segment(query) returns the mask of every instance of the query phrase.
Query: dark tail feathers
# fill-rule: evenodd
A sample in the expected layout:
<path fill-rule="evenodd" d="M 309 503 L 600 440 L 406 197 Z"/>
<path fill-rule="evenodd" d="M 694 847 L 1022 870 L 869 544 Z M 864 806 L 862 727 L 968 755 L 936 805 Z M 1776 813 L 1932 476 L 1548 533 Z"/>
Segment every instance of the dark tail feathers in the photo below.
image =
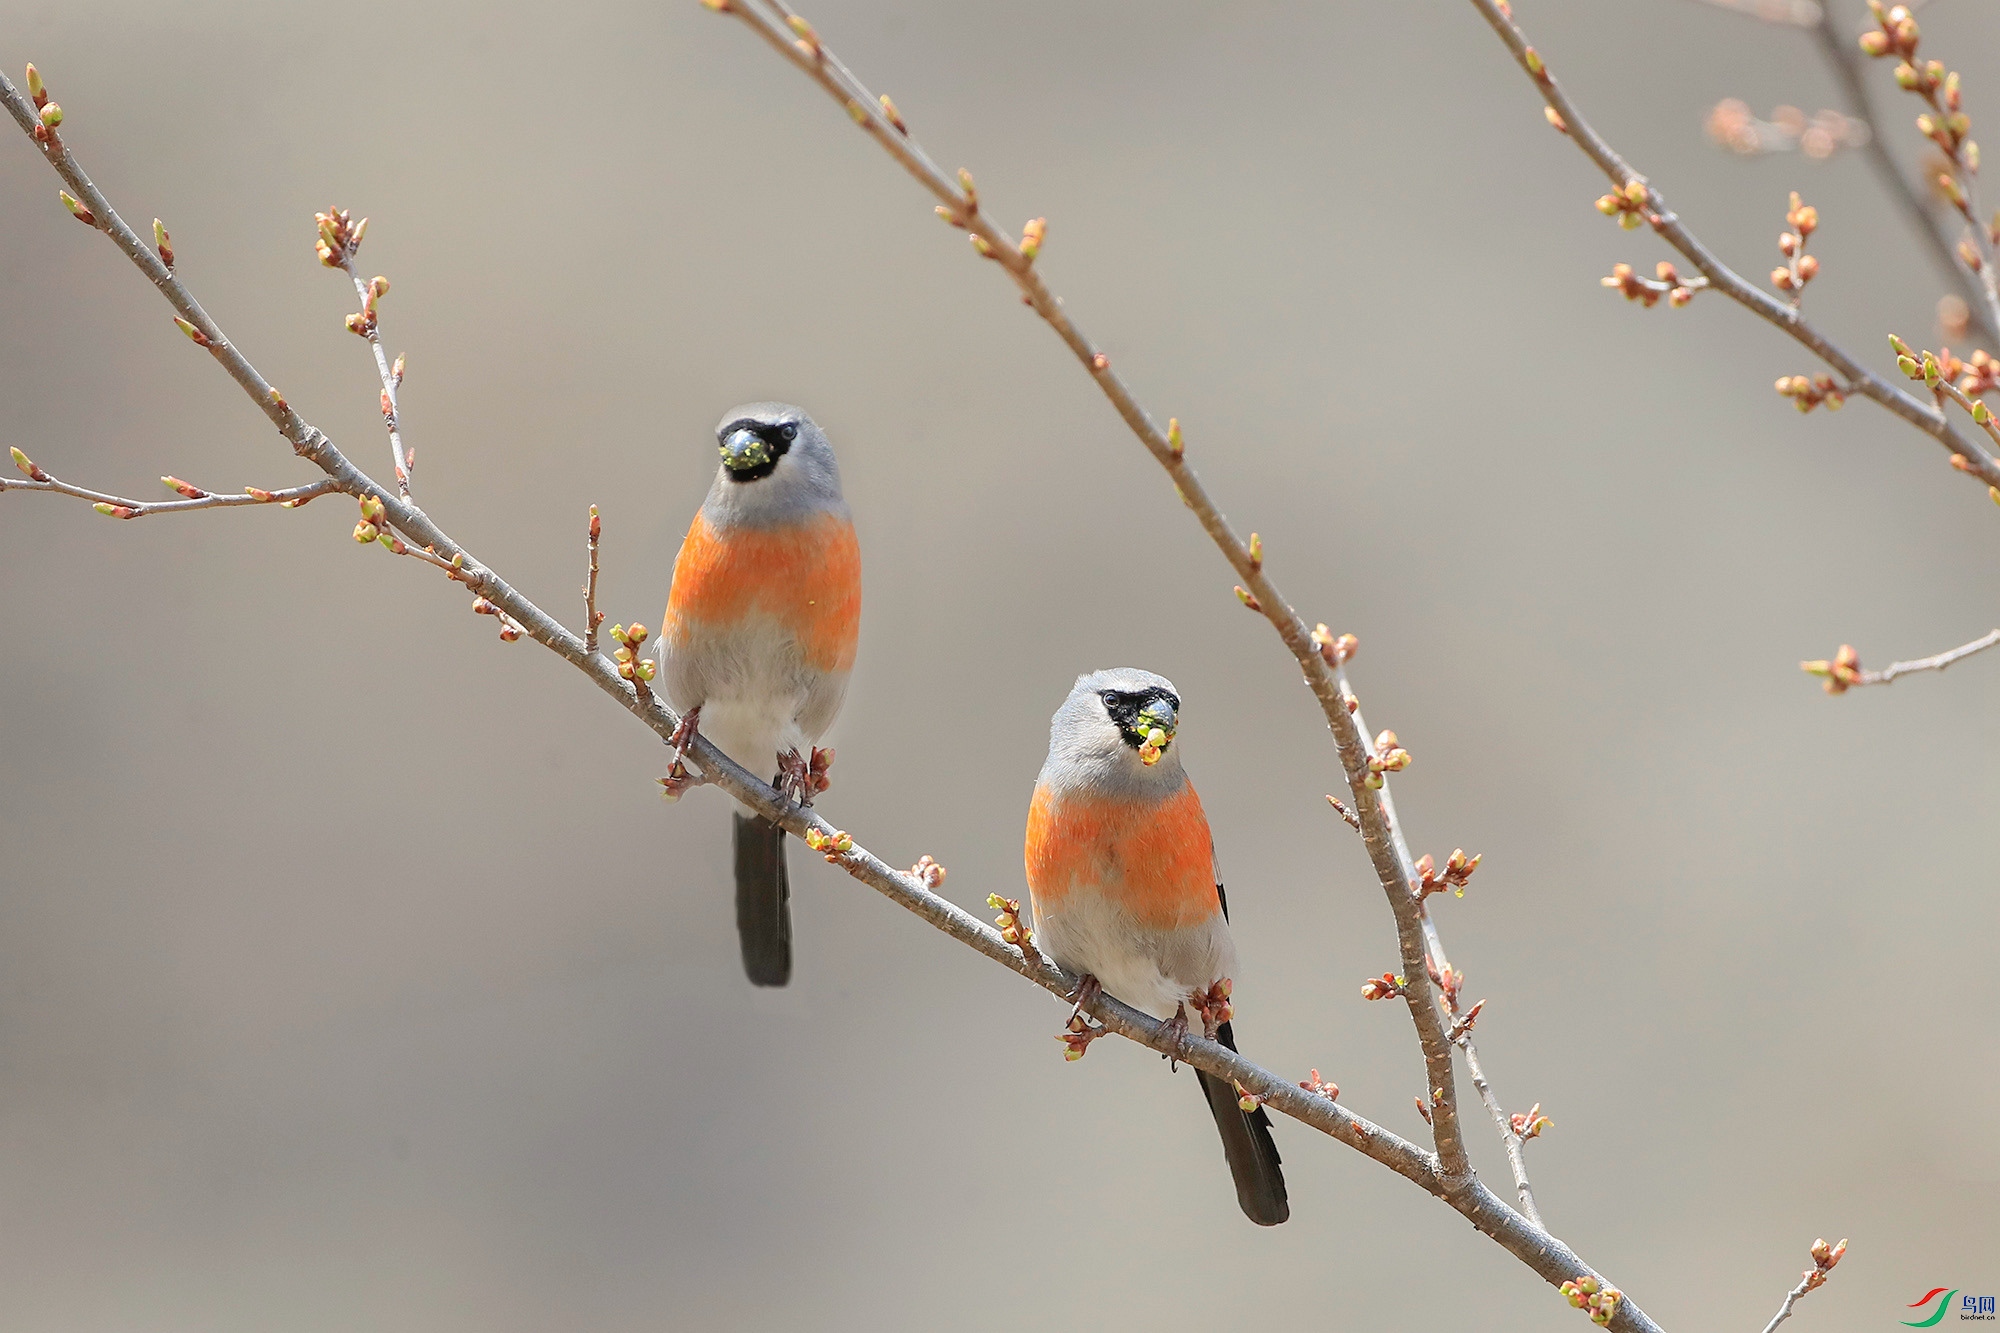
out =
<path fill-rule="evenodd" d="M 1290 1217 L 1287 1193 L 1268 1115 L 1261 1106 L 1252 1112 L 1244 1112 L 1232 1084 L 1197 1070 L 1200 1087 L 1217 1125 L 1243 1213 L 1253 1222 L 1264 1227 L 1280 1224 Z M 1234 1052 L 1236 1048 L 1230 1024 L 1225 1022 L 1217 1032 L 1219 1042 Z"/>
<path fill-rule="evenodd" d="M 784 830 L 764 817 L 734 813 L 734 863 L 737 923 L 744 967 L 752 984 L 778 988 L 788 984 L 793 966 Z"/>

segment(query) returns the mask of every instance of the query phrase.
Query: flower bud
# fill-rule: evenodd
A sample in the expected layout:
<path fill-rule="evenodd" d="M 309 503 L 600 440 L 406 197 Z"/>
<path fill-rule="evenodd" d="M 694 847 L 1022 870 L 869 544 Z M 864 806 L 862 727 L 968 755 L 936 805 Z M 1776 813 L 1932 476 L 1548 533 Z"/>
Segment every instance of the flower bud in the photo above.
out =
<path fill-rule="evenodd" d="M 94 213 L 85 205 L 65 191 L 59 190 L 59 198 L 72 215 L 85 224 L 95 226 L 96 220 Z"/>
<path fill-rule="evenodd" d="M 51 129 L 59 127 L 63 120 L 63 112 L 58 103 L 49 102 L 41 107 L 39 114 L 42 124 Z"/>

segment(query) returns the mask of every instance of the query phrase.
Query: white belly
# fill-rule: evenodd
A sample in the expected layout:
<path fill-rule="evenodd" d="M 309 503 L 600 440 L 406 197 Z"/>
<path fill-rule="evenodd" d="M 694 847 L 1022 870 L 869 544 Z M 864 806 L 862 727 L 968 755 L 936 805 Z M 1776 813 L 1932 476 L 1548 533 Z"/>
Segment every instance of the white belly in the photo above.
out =
<path fill-rule="evenodd" d="M 1233 975 L 1236 953 L 1220 913 L 1197 925 L 1167 929 L 1142 926 L 1107 894 L 1077 888 L 1061 898 L 1059 908 L 1047 911 L 1037 900 L 1034 915 L 1038 945 L 1067 970 L 1094 975 L 1109 994 L 1156 1018 L 1168 1020 L 1195 990 L 1205 990 L 1216 981 Z"/>

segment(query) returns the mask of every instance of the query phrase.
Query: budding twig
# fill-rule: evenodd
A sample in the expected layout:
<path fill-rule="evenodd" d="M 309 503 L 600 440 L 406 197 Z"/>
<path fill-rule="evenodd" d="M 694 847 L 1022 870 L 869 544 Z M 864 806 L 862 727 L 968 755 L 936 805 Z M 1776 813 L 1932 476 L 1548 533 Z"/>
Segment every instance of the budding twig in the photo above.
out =
<path fill-rule="evenodd" d="M 596 653 L 598 647 L 598 630 L 605 616 L 596 609 L 596 592 L 599 573 L 599 545 L 601 534 L 601 522 L 598 507 L 592 504 L 589 511 L 588 538 L 588 569 L 586 582 L 583 588 L 586 609 L 584 643 L 586 652 Z"/>
<path fill-rule="evenodd" d="M 1924 195 L 1915 190 L 1889 150 L 1885 134 L 1870 134 L 1861 145 L 1879 180 L 1903 214 L 1907 224 L 1923 241 L 1940 276 L 1951 283 L 1972 302 L 1966 307 L 1989 338 L 2000 338 L 2000 327 L 1980 277 L 1968 272 L 1955 256 L 1953 243 L 1940 228 Z M 1849 109 L 1864 125 L 1878 123 L 1862 65 L 1863 56 L 1850 36 L 1839 28 L 1832 12 L 1824 11 L 1814 29 L 1814 36 L 1823 58 L 1845 94 Z"/>
<path fill-rule="evenodd" d="M 1902 675 L 1924 671 L 1941 671 L 1959 661 L 2000 644 L 2000 627 L 1968 643 L 1927 658 L 1895 662 L 1880 671 L 1866 671 L 1860 668 L 1858 655 L 1851 645 L 1843 644 L 1833 660 L 1801 661 L 1801 669 L 1809 674 L 1823 678 L 1826 693 L 1837 695 L 1859 686 L 1889 684 Z"/>
<path fill-rule="evenodd" d="M 1976 178 L 1980 161 L 1979 145 L 1970 138 L 1970 119 L 1963 109 L 1959 75 L 1935 60 L 1918 61 L 1921 31 L 1907 3 L 1885 9 L 1880 0 L 1869 0 L 1869 8 L 1878 26 L 1861 34 L 1858 47 L 1868 58 L 1898 57 L 1895 78 L 1899 87 L 1924 99 L 1930 110 L 1916 118 L 1916 128 L 1942 152 L 1948 168 L 1935 178 L 1941 194 L 1963 218 L 1966 228 L 1956 250 L 1960 261 L 1975 277 L 1989 327 L 2000 328 L 2000 277 L 1994 269 L 1996 234 L 1980 209 Z"/>
<path fill-rule="evenodd" d="M 2000 463 L 1989 450 L 1960 435 L 1942 410 L 1907 393 L 1871 371 L 1809 323 L 1798 310 L 1751 284 L 1723 263 L 1669 208 L 1659 189 L 1629 165 L 1589 123 L 1515 23 L 1507 0 L 1470 0 L 1529 76 L 1539 96 L 1563 121 L 1569 138 L 1593 161 L 1627 202 L 1612 211 L 1643 215 L 1643 222 L 1706 277 L 1712 287 L 1792 337 L 1825 363 L 1848 386 L 1846 391 L 1867 397 L 1924 432 L 1949 451 L 1967 457 L 1968 470 L 1991 486 L 2000 486 Z M 1641 201 L 1631 198 L 1636 187 Z"/>
<path fill-rule="evenodd" d="M 1825 1284 L 1834 1268 L 1844 1254 L 1848 1243 L 1844 1237 L 1837 1245 L 1831 1246 L 1821 1237 L 1810 1249 L 1814 1267 L 1804 1270 L 1801 1282 L 1786 1295 L 1778 1312 L 1766 1327 L 1763 1333 L 1773 1333 L 1792 1314 L 1795 1303 L 1806 1294 Z"/>
<path fill-rule="evenodd" d="M 109 494 L 64 482 L 39 467 L 19 448 L 10 449 L 14 465 L 26 476 L 24 481 L 0 475 L 0 492 L 12 490 L 59 494 L 91 502 L 100 513 L 120 519 L 139 518 L 155 514 L 252 505 L 276 504 L 288 508 L 299 508 L 314 498 L 340 488 L 330 479 L 272 492 L 252 488 L 240 493 L 210 493 L 173 477 L 162 477 L 161 481 L 183 498 L 169 501 L 145 502 Z"/>
<path fill-rule="evenodd" d="M 319 253 L 323 264 L 341 269 L 351 280 L 363 305 L 360 311 L 347 317 L 348 328 L 368 340 L 381 382 L 380 408 L 391 447 L 393 468 L 402 496 L 409 498 L 413 454 L 401 437 L 398 393 L 404 374 L 405 359 L 399 355 L 391 366 L 379 334 L 378 302 L 390 289 L 389 279 L 379 275 L 364 281 L 353 261 L 367 229 L 368 218 L 352 225 L 347 210 L 331 209 L 315 216 L 320 228 Z"/>

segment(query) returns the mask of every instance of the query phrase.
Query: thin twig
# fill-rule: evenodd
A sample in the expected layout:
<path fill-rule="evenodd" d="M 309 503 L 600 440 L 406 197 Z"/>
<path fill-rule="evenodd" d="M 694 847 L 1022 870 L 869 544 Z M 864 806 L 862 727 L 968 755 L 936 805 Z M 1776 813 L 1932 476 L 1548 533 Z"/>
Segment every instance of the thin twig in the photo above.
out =
<path fill-rule="evenodd" d="M 587 579 L 583 588 L 586 608 L 584 643 L 587 652 L 595 653 L 598 649 L 598 634 L 604 615 L 596 609 L 596 593 L 599 574 L 599 546 L 601 535 L 601 520 L 598 507 L 592 504 L 589 511 L 588 538 L 588 564 Z"/>
<path fill-rule="evenodd" d="M 97 491 L 63 482 L 30 462 L 33 472 L 21 480 L 0 476 L 0 492 L 11 490 L 63 495 L 88 501 L 108 516 L 126 520 L 156 514 L 253 505 L 277 504 L 290 508 L 300 507 L 314 498 L 338 489 L 332 479 L 281 490 L 223 494 L 202 492 L 175 479 L 162 478 L 182 492 L 184 498 L 168 501 L 144 502 Z M 186 497 L 186 491 L 196 491 L 195 495 Z"/>
<path fill-rule="evenodd" d="M 398 394 L 403 375 L 403 359 L 399 356 L 392 368 L 379 334 L 379 300 L 388 290 L 387 279 L 379 278 L 364 281 L 354 264 L 353 255 L 350 250 L 339 257 L 339 265 L 353 283 L 363 304 L 362 319 L 356 330 L 369 342 L 382 386 L 380 406 L 392 452 L 392 463 L 400 491 L 405 498 L 410 497 L 410 478 L 414 463 L 413 451 L 407 449 L 401 436 Z"/>
<path fill-rule="evenodd" d="M 1578 147 L 1621 189 L 1635 182 L 1646 191 L 1647 221 L 1666 243 L 1694 264 L 1718 290 L 1798 341 L 1847 381 L 1848 391 L 1870 398 L 1930 436 L 1950 452 L 1967 458 L 1965 470 L 1991 486 L 2000 486 L 2000 462 L 1984 448 L 1959 434 L 1938 405 L 1925 403 L 1872 372 L 1810 324 L 1798 310 L 1774 298 L 1730 269 L 1678 219 L 1658 190 L 1642 177 L 1594 130 L 1549 71 L 1546 60 L 1530 46 L 1502 0 L 1471 0 L 1509 49 Z"/>
<path fill-rule="evenodd" d="M 1844 38 L 1830 10 L 1822 8 L 1818 21 L 1809 25 L 1827 66 L 1842 90 L 1849 111 L 1873 128 L 1865 148 L 1868 161 L 1909 225 L 1922 239 L 1937 271 L 1958 289 L 1971 315 L 1989 342 L 2000 341 L 2000 319 L 1984 282 L 1966 271 L 1923 194 L 1914 187 L 1894 159 L 1876 116 L 1876 110 L 1863 73 L 1863 60 L 1851 35 Z"/>
<path fill-rule="evenodd" d="M 1537 1229 L 1547 1231 L 1536 1204 L 1526 1170 L 1521 1138 L 1514 1131 L 1486 1077 L 1468 1029 L 1455 1038 L 1455 1044 L 1463 1051 L 1474 1086 L 1493 1118 L 1509 1161 L 1522 1213 Z M 1426 957 L 1434 962 L 1440 973 L 1451 973 L 1450 959 L 1426 900 L 1420 894 L 1416 906 Z M 1395 813 L 1393 799 L 1385 786 L 1381 794 L 1381 804 L 1392 826 L 1396 853 L 1414 880 L 1417 874 Z M 1452 1018 L 1441 986 L 1431 992 L 1442 1022 Z M 1366 732 L 1366 724 L 1357 704 L 1354 711 L 1355 722 Z M 1344 670 L 1340 672 L 1343 688 L 1346 684 Z"/>
<path fill-rule="evenodd" d="M 1814 1267 L 1804 1270 L 1801 1282 L 1787 1293 L 1777 1313 L 1765 1328 L 1764 1333 L 1773 1333 L 1793 1312 L 1794 1304 L 1806 1294 L 1825 1284 L 1845 1252 L 1848 1242 L 1844 1238 L 1835 1246 L 1831 1246 L 1822 1238 L 1815 1242 L 1811 1250 Z"/>
<path fill-rule="evenodd" d="M 1960 660 L 2000 644 L 2000 627 L 1960 647 L 1925 658 L 1893 663 L 1879 672 L 1864 672 L 1856 684 L 1865 685 L 1886 684 L 1905 674 L 1932 670 L 1941 671 Z"/>
<path fill-rule="evenodd" d="M 1888 684 L 1903 675 L 1923 671 L 1941 671 L 1961 660 L 2000 644 L 2000 629 L 1995 629 L 1973 641 L 1927 658 L 1896 662 L 1879 671 L 1865 671 L 1860 666 L 1857 653 L 1851 645 L 1843 644 L 1833 659 L 1800 662 L 1801 669 L 1807 673 L 1822 678 L 1827 693 L 1839 695 L 1854 687 Z"/>
<path fill-rule="evenodd" d="M 94 225 L 108 235 L 205 337 L 208 349 L 284 434 L 297 453 L 316 463 L 343 493 L 380 498 L 389 524 L 452 565 L 458 579 L 512 617 L 528 635 L 567 660 L 667 742 L 681 721 L 656 695 L 645 699 L 619 677 L 613 664 L 466 552 L 417 507 L 375 482 L 277 395 L 152 252 L 141 244 L 58 141 L 44 141 L 50 162 L 94 212 Z M 1100 996 L 1085 1010 L 1114 1032 L 1242 1086 L 1269 1106 L 1344 1142 L 1441 1199 L 1554 1285 L 1595 1274 L 1566 1245 L 1524 1219 L 1471 1173 L 1458 1143 L 1456 1165 L 1351 1113 L 1331 1099 L 1276 1076 L 1213 1041 L 1179 1034 L 1108 996 Z M 1074 993 L 1078 981 L 1043 960 L 1032 961 L 984 923 L 852 842 L 835 857 L 844 870 L 949 935 L 1061 997 Z M 841 833 L 735 764 L 704 738 L 694 736 L 688 751 L 705 776 L 749 808 L 799 836 L 834 837 Z M 1404 866 L 1395 863 L 1388 818 L 1375 800 L 1362 800 L 1363 831 L 1379 869 L 1383 856 L 1391 861 L 1389 879 L 1405 897 L 1396 914 L 1405 958 L 1422 959 L 1420 933 Z M 1335 729 L 1349 774 L 1364 761 L 1365 744 L 1341 705 Z M 1416 1012 L 1421 1032 L 1425 1014 L 1443 1052 L 1447 1086 L 1451 1060 L 1421 966 L 1415 968 L 1412 988 L 1427 996 Z M 0 74 L 0 100 L 30 136 L 39 120 L 12 82 Z M 1617 1329 L 1646 1333 L 1658 1326 L 1627 1301 L 1612 1322 Z M 1321 677 L 1337 705 L 1339 689 L 1315 654 L 1307 673 L 1320 693 Z M 1245 569 L 1254 586 L 1270 596 L 1267 605 L 1283 605 L 1259 570 Z M 1210 504 L 1203 518 L 1234 540 Z M 1089 347 L 1065 322 L 1065 339 Z M 1192 474 L 1177 466 L 1173 470 L 1193 485 Z M 1150 425 L 1132 404 L 1129 409 L 1148 430 Z M 973 215 L 984 236 L 992 225 Z M 1297 637 L 1311 649 L 1302 625 Z M 1357 782 L 1357 799 L 1370 789 Z"/>
<path fill-rule="evenodd" d="M 1475 1050 L 1468 1038 L 1461 1038 L 1460 1045 L 1466 1057 L 1469 1076 L 1494 1121 L 1508 1159 L 1521 1211 L 1535 1226 L 1546 1230 L 1546 1226 L 1538 1210 L 1525 1164 L 1523 1136 L 1515 1132 L 1508 1116 L 1492 1091 Z"/>

